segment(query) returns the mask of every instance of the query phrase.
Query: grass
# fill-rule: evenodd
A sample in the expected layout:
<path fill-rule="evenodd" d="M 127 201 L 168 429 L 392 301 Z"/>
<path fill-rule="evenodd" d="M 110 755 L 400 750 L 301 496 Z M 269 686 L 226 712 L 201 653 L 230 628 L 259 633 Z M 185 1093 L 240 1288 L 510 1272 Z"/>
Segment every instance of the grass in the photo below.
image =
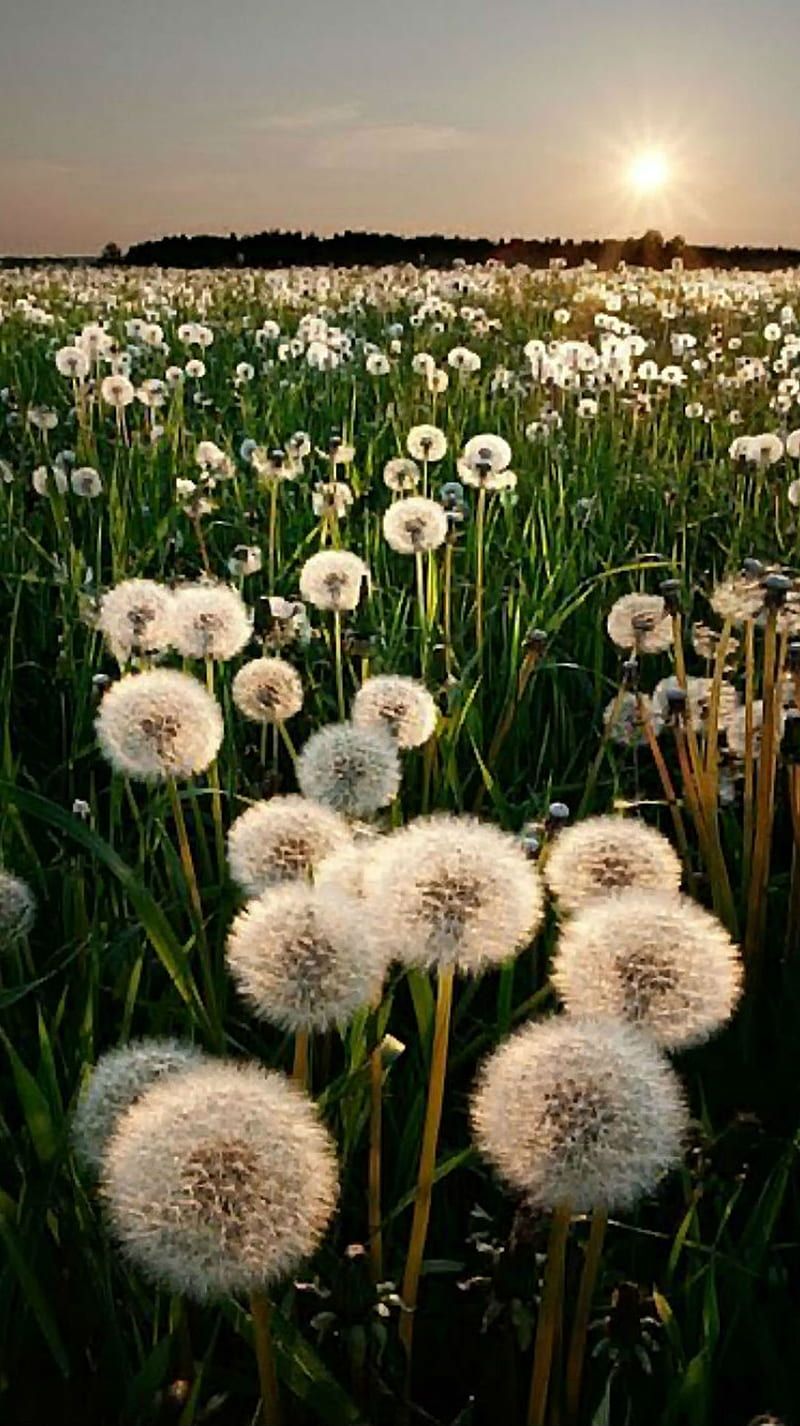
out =
<path fill-rule="evenodd" d="M 291 1070 L 292 1045 L 255 1025 L 235 999 L 221 959 L 236 900 L 214 850 L 216 790 L 203 777 L 176 792 L 196 861 L 210 968 L 206 980 L 167 790 L 144 789 L 112 777 L 95 748 L 99 679 L 118 674 L 92 623 L 94 597 L 133 574 L 163 579 L 220 575 L 239 544 L 260 545 L 265 568 L 241 582 L 263 630 L 266 595 L 295 596 L 302 561 L 320 545 L 323 528 L 310 506 L 314 483 L 332 472 L 326 452 L 332 429 L 356 448 L 340 476 L 356 496 L 347 517 L 324 528 L 327 541 L 356 551 L 371 567 L 372 590 L 343 629 L 341 694 L 347 704 L 368 670 L 424 674 L 442 709 L 434 752 L 407 754 L 396 820 L 408 820 L 424 807 L 485 814 L 512 832 L 545 820 L 552 800 L 590 812 L 628 804 L 673 834 L 663 782 L 646 750 L 602 747 L 602 711 L 620 683 L 619 657 L 605 634 L 605 615 L 616 596 L 675 577 L 686 618 L 709 620 L 707 597 L 715 578 L 753 557 L 797 567 L 799 535 L 788 458 L 771 467 L 732 462 L 733 436 L 791 429 L 792 415 L 771 406 L 798 355 L 789 350 L 787 372 L 762 332 L 781 307 L 797 300 L 797 279 L 633 274 L 507 273 L 499 268 L 424 275 L 442 311 L 432 310 L 418 324 L 420 273 L 151 273 L 58 272 L 0 274 L 0 388 L 5 388 L 0 454 L 10 478 L 0 484 L 2 863 L 29 881 L 40 904 L 31 940 L 0 962 L 0 1401 L 9 1422 L 251 1421 L 256 1401 L 251 1320 L 239 1304 L 190 1311 L 192 1390 L 182 1387 L 181 1314 L 119 1261 L 69 1153 L 69 1114 L 98 1054 L 141 1034 L 173 1033 Z M 794 1362 L 800 1229 L 797 956 L 783 954 L 794 844 L 784 775 L 779 769 L 758 991 L 731 1029 L 679 1065 L 692 1100 L 693 1140 L 682 1171 L 631 1218 L 610 1221 L 590 1321 L 582 1422 L 743 1423 L 760 1410 L 800 1419 Z M 285 1284 L 273 1305 L 277 1369 L 289 1422 L 401 1421 L 405 1366 L 395 1298 L 405 1262 L 436 1018 L 434 992 L 426 976 L 394 977 L 376 1014 L 311 1050 L 311 1081 L 341 1151 L 342 1211 L 306 1282 Z M 499 976 L 455 983 L 447 1080 L 416 1329 L 412 1421 L 479 1425 L 524 1420 L 548 1222 L 521 1211 L 469 1146 L 465 1101 L 480 1059 L 514 1024 L 552 1007 L 546 969 L 554 929 Z M 382 537 L 386 461 L 404 451 L 408 430 L 432 420 L 447 433 L 449 454 L 428 473 L 435 495 L 467 437 L 495 430 L 512 444 L 516 490 L 489 497 L 479 522 L 475 491 L 447 559 L 452 563 L 449 648 L 442 635 L 444 557 L 426 569 L 421 599 L 414 560 L 392 554 Z M 153 412 L 127 407 L 124 430 L 98 401 L 78 400 L 52 358 L 86 323 L 104 318 L 120 345 L 136 348 L 135 384 L 184 362 L 178 325 L 199 318 L 214 332 L 200 381 L 186 380 Z M 663 367 L 674 360 L 669 334 L 687 331 L 698 340 L 684 360 L 686 386 L 648 385 L 634 376 L 589 392 L 600 404 L 594 418 L 578 415 L 579 392 L 532 380 L 525 342 L 580 339 L 598 350 L 618 298 L 621 316 L 648 340 L 647 354 Z M 229 686 L 238 661 L 216 679 L 227 733 L 217 764 L 224 825 L 252 798 L 294 788 L 293 763 L 277 742 L 264 759 L 257 735 L 234 713 Z M 371 1052 L 386 1028 L 403 1051 L 383 1071 L 383 1283 L 376 1289 L 369 1272 L 366 1201 Z M 312 637 L 287 653 L 302 676 L 306 705 L 290 727 L 294 746 L 338 714 L 336 637 L 312 610 Z M 275 342 L 260 350 L 253 339 L 265 317 L 291 337 L 303 315 L 328 308 L 328 321 L 352 333 L 353 358 L 332 371 L 313 370 L 301 355 L 282 361 Z M 238 452 L 243 438 L 277 446 L 308 428 L 314 452 L 298 480 L 280 486 L 275 507 Z M 232 457 L 237 471 L 211 493 L 215 508 L 198 520 L 175 499 L 175 478 L 196 479 L 199 439 L 214 440 Z M 95 500 L 32 488 L 32 472 L 66 447 L 100 472 L 104 492 Z M 473 375 L 455 372 L 435 398 L 412 370 L 414 352 L 446 353 L 463 344 L 482 356 Z M 714 811 L 739 912 L 745 887 L 741 793 Z M 567 1244 L 564 1292 L 575 1300 L 590 1224 L 575 1227 Z M 715 866 L 686 816 L 700 898 L 711 903 Z M 125 322 L 148 313 L 162 324 L 169 355 L 126 335 Z M 364 371 L 364 342 L 389 350 L 389 324 L 404 325 L 385 377 Z M 685 811 L 691 811 L 673 739 L 660 743 Z M 548 439 L 527 439 L 526 427 L 553 409 L 560 421 Z M 479 525 L 482 525 L 482 649 L 475 644 Z M 671 670 L 669 658 L 642 660 L 645 691 Z M 25 418 L 38 405 L 59 415 L 56 429 L 44 435 Z M 763 378 L 736 382 L 742 355 L 766 360 Z M 267 582 L 267 544 L 274 529 L 276 581 Z M 257 375 L 234 385 L 235 365 L 251 360 Z M 710 344 L 722 354 L 704 370 L 692 369 Z M 511 372 L 506 387 L 492 379 L 498 366 Z M 690 401 L 714 417 L 689 419 Z"/>

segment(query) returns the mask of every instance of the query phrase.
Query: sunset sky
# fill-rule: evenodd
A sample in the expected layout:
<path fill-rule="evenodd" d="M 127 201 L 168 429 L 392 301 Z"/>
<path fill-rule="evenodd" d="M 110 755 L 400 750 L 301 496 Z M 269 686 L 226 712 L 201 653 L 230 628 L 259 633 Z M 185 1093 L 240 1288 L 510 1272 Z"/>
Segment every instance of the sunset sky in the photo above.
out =
<path fill-rule="evenodd" d="M 800 0 L 391 0 L 5 0 L 0 33 L 0 253 L 95 253 L 108 239 L 127 244 L 164 233 L 299 227 L 325 232 L 344 227 L 502 235 L 624 236 L 650 225 L 700 241 L 800 244 L 800 105 L 797 100 Z M 657 152 L 667 172 L 659 192 L 637 193 L 629 177 L 640 156 Z"/>

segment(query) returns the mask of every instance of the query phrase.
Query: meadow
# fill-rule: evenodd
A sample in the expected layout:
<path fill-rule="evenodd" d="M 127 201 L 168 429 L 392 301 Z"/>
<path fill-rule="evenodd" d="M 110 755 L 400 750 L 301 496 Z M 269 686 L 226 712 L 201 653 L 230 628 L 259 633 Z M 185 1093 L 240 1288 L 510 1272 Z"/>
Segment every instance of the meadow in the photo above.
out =
<path fill-rule="evenodd" d="M 745 1426 L 756 1418 L 800 1421 L 796 1350 L 800 1284 L 800 981 L 800 278 L 794 273 L 509 268 L 485 266 L 199 271 L 49 268 L 0 272 L 0 1041 L 0 1409 L 8 1423 L 180 1423 L 419 1426 Z"/>

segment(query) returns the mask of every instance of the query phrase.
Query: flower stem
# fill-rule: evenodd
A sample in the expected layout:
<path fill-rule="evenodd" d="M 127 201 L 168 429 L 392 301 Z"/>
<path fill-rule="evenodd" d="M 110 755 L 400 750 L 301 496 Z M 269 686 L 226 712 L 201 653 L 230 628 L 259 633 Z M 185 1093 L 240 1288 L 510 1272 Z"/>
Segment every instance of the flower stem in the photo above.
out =
<path fill-rule="evenodd" d="M 334 610 L 333 617 L 335 660 L 335 666 L 338 710 L 340 720 L 344 721 L 346 717 L 343 674 L 342 631 L 340 611 Z"/>
<path fill-rule="evenodd" d="M 381 1046 L 379 1042 L 373 1049 L 370 1056 L 370 1098 L 368 1184 L 368 1224 L 371 1274 L 374 1284 L 383 1279 L 383 1260 L 381 1190 L 382 1112 L 383 1065 Z"/>
<path fill-rule="evenodd" d="M 292 1078 L 297 1085 L 304 1090 L 308 1088 L 309 1074 L 309 1032 L 305 1030 L 297 1030 L 295 1034 Z"/>
<path fill-rule="evenodd" d="M 272 1305 L 264 1293 L 255 1291 L 251 1294 L 250 1302 L 254 1339 L 254 1346 L 259 1376 L 261 1399 L 261 1415 L 264 1426 L 281 1426 L 282 1417 L 271 1327 Z"/>
<path fill-rule="evenodd" d="M 479 661 L 482 660 L 484 636 L 484 537 L 486 502 L 486 489 L 482 486 L 478 493 L 476 524 L 476 639 Z"/>
<path fill-rule="evenodd" d="M 407 1382 L 410 1376 L 415 1312 L 430 1213 L 438 1137 L 441 1120 L 452 1004 L 454 967 L 448 966 L 439 969 L 432 1053 L 412 1228 L 402 1285 L 403 1312 L 400 1323 L 400 1339 L 406 1352 Z"/>
<path fill-rule="evenodd" d="M 527 1419 L 527 1426 L 544 1426 L 546 1415 L 553 1351 L 558 1332 L 562 1308 L 566 1249 L 572 1213 L 567 1204 L 553 1210 L 535 1344 L 533 1369 Z"/>
<path fill-rule="evenodd" d="M 596 1208 L 592 1215 L 589 1235 L 575 1310 L 566 1366 L 566 1426 L 576 1426 L 580 1407 L 582 1380 L 586 1343 L 592 1300 L 601 1261 L 608 1218 L 607 1211 L 602 1208 Z"/>

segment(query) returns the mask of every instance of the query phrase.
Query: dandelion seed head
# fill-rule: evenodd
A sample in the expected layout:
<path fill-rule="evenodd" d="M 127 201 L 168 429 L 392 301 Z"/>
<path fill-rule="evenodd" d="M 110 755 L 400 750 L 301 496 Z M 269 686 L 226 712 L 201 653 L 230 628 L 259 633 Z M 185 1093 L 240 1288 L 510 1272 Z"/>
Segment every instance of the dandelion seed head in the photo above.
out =
<path fill-rule="evenodd" d="M 433 462 L 441 460 L 447 451 L 447 439 L 445 435 L 438 427 L 428 424 L 423 424 L 411 428 L 408 434 L 406 445 L 412 459 Z M 429 362 L 434 363 L 432 357 Z"/>
<path fill-rule="evenodd" d="M 712 695 L 713 679 L 706 677 L 686 677 L 685 686 L 673 675 L 659 681 L 653 691 L 652 700 L 655 717 L 662 724 L 671 718 L 671 696 L 680 692 L 686 692 L 685 717 L 695 732 L 700 732 L 708 726 Z M 722 680 L 719 687 L 718 726 L 725 726 L 734 713 L 739 701 L 737 690 L 729 682 Z"/>
<path fill-rule="evenodd" d="M 248 662 L 239 669 L 233 680 L 232 695 L 235 705 L 246 718 L 259 723 L 274 724 L 285 722 L 299 712 L 303 703 L 303 689 L 299 674 L 286 660 L 276 657 L 262 657 Z"/>
<path fill-rule="evenodd" d="M 412 678 L 396 675 L 382 675 L 368 679 L 357 693 L 352 706 L 352 721 L 358 727 L 384 727 L 396 741 L 399 748 L 410 749 L 426 743 L 433 733 L 437 722 L 437 709 L 432 695 L 421 683 Z"/>
<path fill-rule="evenodd" d="M 557 945 L 552 981 L 568 1012 L 577 1016 L 599 1014 L 634 1021 L 666 1050 L 679 1050 L 704 1042 L 729 1019 L 740 995 L 742 978 L 740 955 L 720 921 L 688 898 L 674 894 L 633 889 L 585 905 L 565 925 Z"/>
<path fill-rule="evenodd" d="M 662 652 L 671 646 L 673 639 L 672 621 L 661 596 L 633 593 L 621 597 L 612 606 L 607 619 L 607 631 L 613 642 L 622 649 L 633 651 L 638 654 Z"/>
<path fill-rule="evenodd" d="M 362 582 L 369 579 L 369 572 L 365 563 L 356 555 L 348 551 L 336 550 L 322 550 L 311 556 L 302 567 L 300 578 L 300 592 L 304 599 L 321 610 L 333 612 L 351 612 L 356 609 L 361 596 Z"/>
<path fill-rule="evenodd" d="M 128 675 L 109 687 L 101 702 L 95 725 L 102 754 L 117 772 L 138 780 L 184 779 L 205 770 L 215 758 L 223 737 L 222 716 L 217 702 L 195 678 L 176 670 L 157 669 Z"/>
<path fill-rule="evenodd" d="M 122 582 L 104 593 L 100 599 L 98 624 L 115 659 L 122 665 L 134 654 L 160 652 L 169 647 L 172 634 L 172 594 L 170 590 L 154 581 L 145 579 L 130 579 Z"/>
<path fill-rule="evenodd" d="M 476 974 L 503 961 L 530 943 L 539 928 L 543 914 L 543 894 L 538 873 L 517 839 L 489 824 L 464 816 L 439 815 L 418 819 L 384 839 L 370 851 L 365 864 L 365 890 L 395 959 L 414 966 L 456 966 L 462 973 Z"/>
<path fill-rule="evenodd" d="M 36 913 L 36 903 L 34 895 L 27 883 L 21 878 L 0 867 L 0 949 L 4 950 L 9 948 L 30 931 L 34 922 Z"/>
<path fill-rule="evenodd" d="M 94 1175 L 100 1174 L 109 1142 L 121 1118 L 157 1080 L 183 1072 L 201 1063 L 204 1057 L 201 1050 L 188 1042 L 170 1038 L 150 1038 L 117 1047 L 100 1057 L 77 1103 L 72 1125 L 72 1142 L 77 1160 Z"/>
<path fill-rule="evenodd" d="M 229 585 L 210 582 L 183 586 L 174 593 L 172 611 L 173 645 L 184 658 L 223 661 L 231 659 L 243 649 L 252 636 L 252 624 L 246 607 L 239 593 Z"/>
<path fill-rule="evenodd" d="M 572 913 L 588 900 L 634 887 L 644 890 L 677 891 L 681 880 L 681 863 L 669 840 L 656 830 L 637 820 L 602 815 L 584 819 L 560 831 L 549 850 L 545 865 L 545 877 L 549 888 L 563 913 Z"/>
<path fill-rule="evenodd" d="M 414 460 L 402 458 L 396 458 L 387 462 L 384 468 L 383 475 L 384 482 L 389 489 L 395 492 L 405 492 L 414 490 L 419 483 L 421 476 L 419 468 Z"/>
<path fill-rule="evenodd" d="M 329 887 L 320 888 L 297 882 L 271 888 L 247 905 L 235 919 L 228 938 L 226 953 L 228 967 L 243 998 L 258 1017 L 287 1031 L 322 1031 L 348 1022 L 356 1012 L 378 998 L 387 965 L 384 949 L 370 926 L 361 903 Z"/>
<path fill-rule="evenodd" d="M 438 502 L 419 496 L 412 496 L 393 503 L 385 513 L 383 521 L 383 531 L 388 544 L 399 554 L 418 554 L 438 548 L 445 540 L 448 530 L 447 514 Z"/>
<path fill-rule="evenodd" d="M 714 589 L 710 597 L 710 605 L 719 617 L 738 625 L 756 617 L 764 606 L 764 591 L 760 576 L 741 573 L 719 583 Z"/>
<path fill-rule="evenodd" d="M 558 1017 L 530 1024 L 512 1036 L 483 1066 L 472 1101 L 473 1134 L 480 1152 L 491 1161 L 502 1178 L 534 1207 L 544 1209 L 568 1206 L 575 1212 L 587 1212 L 599 1207 L 617 1211 L 630 1208 L 644 1195 L 650 1193 L 664 1174 L 679 1162 L 688 1122 L 680 1082 L 663 1054 L 651 1040 L 635 1027 L 614 1019 Z"/>
<path fill-rule="evenodd" d="M 334 1211 L 338 1190 L 334 1147 L 311 1102 L 282 1075 L 265 1071 L 259 1065 L 217 1061 L 203 1064 L 151 1087 L 123 1118 L 107 1149 L 103 1189 L 113 1231 L 130 1262 L 155 1283 L 201 1302 L 261 1290 L 296 1270 L 318 1245 Z"/>
<path fill-rule="evenodd" d="M 350 818 L 367 818 L 392 801 L 399 791 L 401 772 L 396 745 L 385 729 L 373 727 L 357 727 L 350 723 L 338 723 L 323 727 L 313 734 L 302 749 L 297 766 L 298 783 L 303 794 Z"/>
<path fill-rule="evenodd" d="M 231 877 L 248 895 L 259 896 L 270 886 L 286 881 L 311 878 L 320 863 L 338 849 L 351 843 L 351 835 L 344 819 L 328 808 L 293 793 L 254 804 L 233 821 L 228 834 L 228 859 Z"/>

